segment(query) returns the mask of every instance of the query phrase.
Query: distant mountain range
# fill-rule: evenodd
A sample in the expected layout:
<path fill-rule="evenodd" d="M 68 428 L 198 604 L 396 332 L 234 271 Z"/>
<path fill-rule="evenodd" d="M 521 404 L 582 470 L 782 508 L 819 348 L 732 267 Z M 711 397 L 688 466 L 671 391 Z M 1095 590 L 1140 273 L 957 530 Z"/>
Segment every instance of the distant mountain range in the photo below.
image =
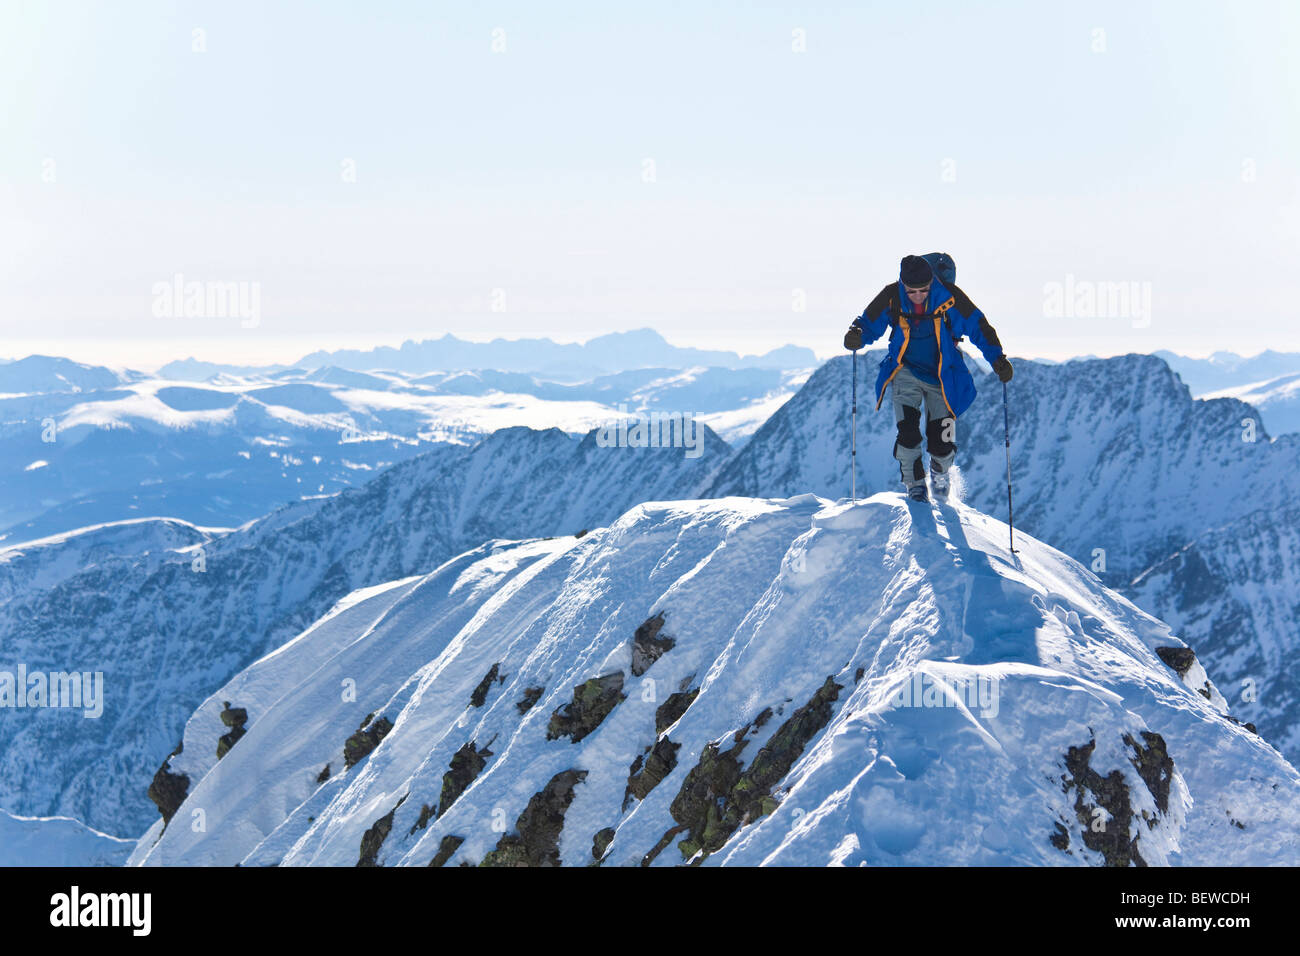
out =
<path fill-rule="evenodd" d="M 384 346 L 366 350 L 320 350 L 304 356 L 291 366 L 273 365 L 260 367 L 225 365 L 189 359 L 172 362 L 159 369 L 158 376 L 199 382 L 221 373 L 236 375 L 270 374 L 296 368 L 306 371 L 330 366 L 362 372 L 384 370 L 416 375 L 442 371 L 491 369 L 500 372 L 528 373 L 562 382 L 578 382 L 617 372 L 650 368 L 708 366 L 732 369 L 749 368 L 787 369 L 808 368 L 819 364 L 812 349 L 787 344 L 760 355 L 741 356 L 738 352 L 673 346 L 651 328 L 601 335 L 582 343 L 558 343 L 548 338 L 522 339 L 497 338 L 487 342 L 468 342 L 448 333 L 437 339 L 404 342 L 399 348 Z"/>
<path fill-rule="evenodd" d="M 1300 353 L 1267 350 L 1253 357 L 1244 357 L 1228 351 L 1215 352 L 1207 359 L 1188 358 L 1166 350 L 1159 350 L 1152 354 L 1162 359 L 1178 374 L 1194 396 L 1260 383 L 1290 374 L 1300 373 Z"/>
<path fill-rule="evenodd" d="M 633 369 L 570 384 L 550 382 L 528 373 L 491 370 L 438 371 L 418 376 L 392 372 L 360 372 L 333 366 L 251 375 L 217 372 L 201 383 L 190 384 L 34 355 L 15 365 L 0 367 L 0 543 L 16 543 L 93 525 L 161 514 L 206 526 L 233 526 L 257 518 L 289 500 L 333 493 L 368 479 L 376 470 L 443 443 L 468 444 L 504 426 L 558 427 L 577 436 L 622 413 L 675 412 L 707 421 L 728 440 L 743 440 L 796 389 L 809 370 L 705 367 Z"/>

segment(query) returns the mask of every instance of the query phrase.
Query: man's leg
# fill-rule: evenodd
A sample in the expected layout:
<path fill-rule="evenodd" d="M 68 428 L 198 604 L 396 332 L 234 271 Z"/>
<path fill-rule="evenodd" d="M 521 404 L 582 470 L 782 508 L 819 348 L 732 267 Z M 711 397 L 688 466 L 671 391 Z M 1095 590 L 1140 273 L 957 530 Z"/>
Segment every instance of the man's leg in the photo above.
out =
<path fill-rule="evenodd" d="M 931 471 L 937 474 L 944 474 L 952 467 L 957 449 L 955 442 L 956 434 L 956 419 L 950 416 L 941 394 L 936 387 L 933 394 L 926 394 L 926 415 L 938 416 L 929 418 L 926 431 L 927 449 L 930 456 Z"/>
<path fill-rule="evenodd" d="M 922 441 L 921 422 L 923 394 L 922 385 L 905 366 L 897 372 L 891 385 L 897 429 L 897 436 L 894 448 L 894 457 L 900 462 L 900 478 L 909 489 L 918 484 L 925 484 L 925 474 L 922 462 Z"/>
<path fill-rule="evenodd" d="M 926 428 L 927 448 L 930 456 L 931 490 L 937 500 L 946 500 L 950 489 L 948 472 L 955 458 L 956 419 L 950 415 L 941 390 L 938 386 L 925 385 L 925 408 L 928 420 Z"/>

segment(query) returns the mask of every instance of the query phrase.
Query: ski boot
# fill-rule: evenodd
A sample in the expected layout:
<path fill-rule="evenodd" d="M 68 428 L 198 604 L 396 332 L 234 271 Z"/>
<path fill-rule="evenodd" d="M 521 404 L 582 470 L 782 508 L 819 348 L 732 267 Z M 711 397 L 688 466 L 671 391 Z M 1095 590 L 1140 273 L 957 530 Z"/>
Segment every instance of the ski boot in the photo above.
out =
<path fill-rule="evenodd" d="M 907 487 L 907 493 L 910 500 L 920 502 L 928 502 L 929 498 L 925 481 L 921 481 Z"/>
<path fill-rule="evenodd" d="M 932 466 L 930 474 L 930 488 L 935 500 L 941 502 L 946 502 L 948 499 L 950 487 L 949 475 L 945 472 L 935 471 Z"/>

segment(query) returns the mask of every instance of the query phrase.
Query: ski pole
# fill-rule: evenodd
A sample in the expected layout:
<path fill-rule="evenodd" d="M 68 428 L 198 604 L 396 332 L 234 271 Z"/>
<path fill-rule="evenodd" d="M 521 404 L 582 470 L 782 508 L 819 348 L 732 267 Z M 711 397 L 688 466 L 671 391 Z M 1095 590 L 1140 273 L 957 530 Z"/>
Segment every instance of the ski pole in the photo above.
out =
<path fill-rule="evenodd" d="M 852 503 L 856 505 L 856 348 L 852 353 L 852 441 L 851 464 L 851 487 Z"/>
<path fill-rule="evenodd" d="M 1009 512 L 1010 553 L 1018 553 L 1014 547 L 1014 522 L 1012 502 L 1011 466 L 1010 453 L 1009 428 L 1009 417 L 1007 393 L 1007 383 L 1003 381 L 1004 431 L 1007 465 L 1008 506 Z"/>

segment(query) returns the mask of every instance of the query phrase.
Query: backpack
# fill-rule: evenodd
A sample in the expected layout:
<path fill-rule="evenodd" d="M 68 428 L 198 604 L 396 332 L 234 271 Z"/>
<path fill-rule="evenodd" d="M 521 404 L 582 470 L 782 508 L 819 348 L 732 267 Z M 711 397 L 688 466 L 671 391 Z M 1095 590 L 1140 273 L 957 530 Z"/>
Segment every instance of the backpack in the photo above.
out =
<path fill-rule="evenodd" d="M 929 263 L 935 276 L 943 284 L 949 287 L 955 283 L 955 263 L 951 256 L 945 253 L 934 252 L 921 257 Z"/>

